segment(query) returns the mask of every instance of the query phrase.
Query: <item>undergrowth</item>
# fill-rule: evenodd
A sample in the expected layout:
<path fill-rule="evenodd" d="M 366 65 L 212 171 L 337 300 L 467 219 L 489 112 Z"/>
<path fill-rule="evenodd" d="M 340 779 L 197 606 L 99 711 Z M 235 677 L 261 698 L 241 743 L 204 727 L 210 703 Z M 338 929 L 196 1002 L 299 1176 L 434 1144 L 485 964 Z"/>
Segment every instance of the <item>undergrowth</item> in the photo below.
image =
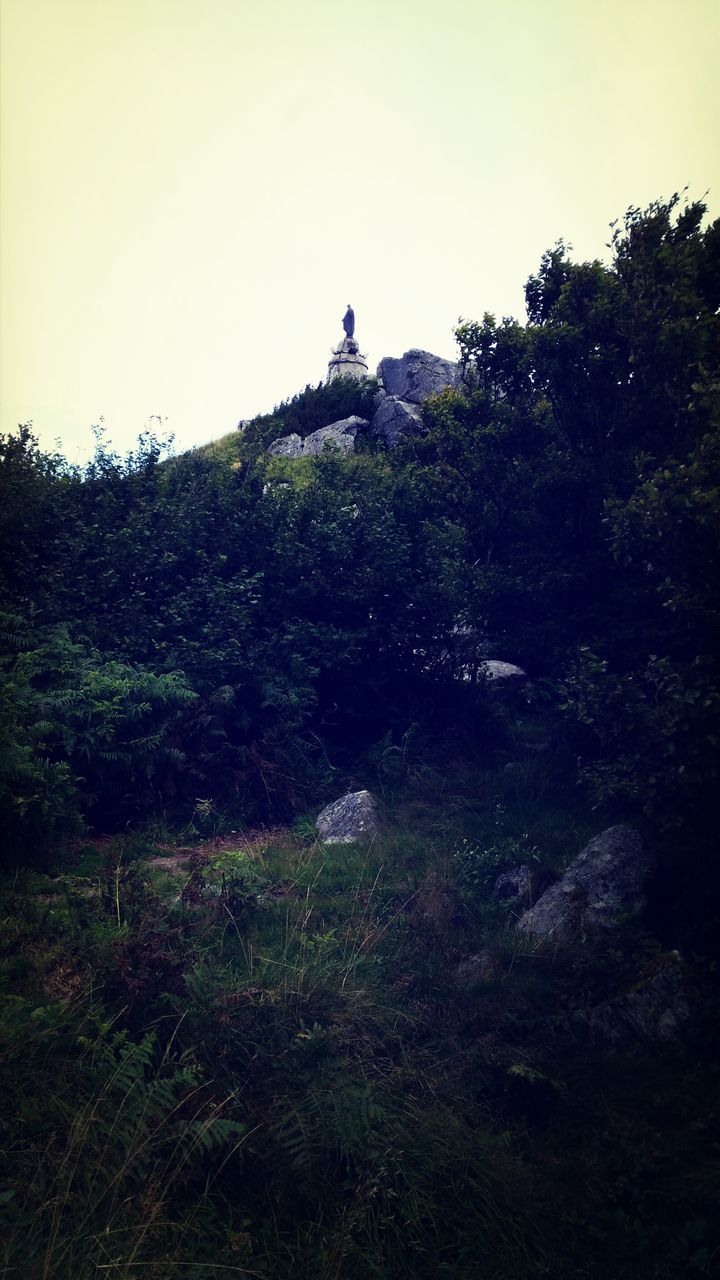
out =
<path fill-rule="evenodd" d="M 552 950 L 528 948 L 513 929 L 519 906 L 492 899 L 492 878 L 517 861 L 530 863 L 537 885 L 554 878 L 588 835 L 582 820 L 530 771 L 525 784 L 477 776 L 473 788 L 446 787 L 419 819 L 416 797 L 407 789 L 381 835 L 368 845 L 319 845 L 309 822 L 228 848 L 230 840 L 185 851 L 170 868 L 138 839 L 87 849 L 57 874 L 19 873 L 2 886 L 3 1169 L 0 1196 L 5 1274 L 47 1278 L 257 1276 L 275 1280 L 389 1280 L 446 1276 L 458 1280 L 614 1280 L 711 1275 L 715 1254 L 717 1079 L 711 1032 L 706 1025 L 687 1046 L 651 1056 L 609 1054 L 585 1037 L 576 1012 L 616 992 L 661 949 L 652 937 L 630 926 L 611 940 Z M 460 977 L 467 956 L 485 958 L 473 977 Z"/>

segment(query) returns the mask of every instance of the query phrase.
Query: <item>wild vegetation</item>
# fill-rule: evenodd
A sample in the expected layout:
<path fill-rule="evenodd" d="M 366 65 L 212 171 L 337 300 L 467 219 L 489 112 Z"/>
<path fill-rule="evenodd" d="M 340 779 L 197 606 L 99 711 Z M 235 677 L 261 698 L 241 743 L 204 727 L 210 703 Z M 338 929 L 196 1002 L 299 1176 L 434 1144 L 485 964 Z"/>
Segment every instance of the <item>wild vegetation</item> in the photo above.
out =
<path fill-rule="evenodd" d="M 41 451 L 28 425 L 0 441 L 0 812 L 2 817 L 3 1177 L 0 1199 L 6 1272 L 74 1280 L 87 1276 L 454 1277 L 458 1280 L 611 1280 L 711 1275 L 717 1263 L 717 827 L 720 340 L 720 221 L 706 226 L 704 205 L 674 199 L 629 212 L 613 232 L 610 263 L 576 263 L 559 243 L 526 285 L 528 324 L 486 316 L 456 329 L 465 383 L 424 405 L 425 432 L 388 451 L 366 439 L 357 454 L 288 461 L 265 453 L 275 436 L 308 432 L 353 412 L 369 417 L 375 388 L 342 381 L 306 391 L 214 446 L 173 458 L 149 435 L 123 460 L 99 441 L 94 462 L 80 471 Z M 657 865 L 648 912 L 608 936 L 551 949 L 531 945 L 515 931 L 516 909 L 491 896 L 496 873 L 521 861 L 531 867 L 536 893 L 557 876 L 592 834 L 616 820 L 638 825 Z M 612 1051 L 591 1038 L 583 1011 L 637 981 L 676 946 L 686 959 L 698 1000 L 680 1042 Z M 384 828 L 371 845 L 322 846 L 312 820 L 324 801 L 365 785 L 383 800 Z M 481 674 L 487 656 L 520 663 L 531 677 L 523 691 L 499 696 Z M 484 956 L 475 980 L 458 980 L 463 959 Z"/>

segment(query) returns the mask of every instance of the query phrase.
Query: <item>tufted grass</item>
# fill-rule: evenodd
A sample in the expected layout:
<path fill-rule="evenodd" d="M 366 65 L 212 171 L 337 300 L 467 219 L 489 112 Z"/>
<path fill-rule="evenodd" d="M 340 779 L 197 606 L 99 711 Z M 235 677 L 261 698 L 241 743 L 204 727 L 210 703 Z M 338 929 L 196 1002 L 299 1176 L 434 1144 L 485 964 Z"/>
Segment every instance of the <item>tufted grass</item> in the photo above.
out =
<path fill-rule="evenodd" d="M 537 848 L 539 877 L 552 877 L 584 843 L 587 829 L 571 802 L 521 780 L 521 796 L 476 771 L 471 789 L 448 786 L 422 809 L 409 789 L 372 843 L 330 847 L 316 841 L 311 823 L 197 847 L 169 868 L 153 861 L 168 850 L 123 841 L 55 876 L 19 875 L 2 885 L 0 963 L 5 1048 L 0 1068 L 4 1107 L 2 1214 L 5 1272 L 66 1279 L 252 1275 L 278 1280 L 451 1277 L 455 1280 L 629 1280 L 711 1275 L 716 1244 L 716 1038 L 710 1014 L 686 1048 L 617 1057 L 584 1040 L 574 1012 L 623 988 L 660 945 L 636 926 L 561 950 L 528 948 L 514 929 L 518 906 L 493 902 L 488 887 L 501 858 Z M 473 976 L 460 981 L 457 967 L 471 955 L 483 958 Z"/>

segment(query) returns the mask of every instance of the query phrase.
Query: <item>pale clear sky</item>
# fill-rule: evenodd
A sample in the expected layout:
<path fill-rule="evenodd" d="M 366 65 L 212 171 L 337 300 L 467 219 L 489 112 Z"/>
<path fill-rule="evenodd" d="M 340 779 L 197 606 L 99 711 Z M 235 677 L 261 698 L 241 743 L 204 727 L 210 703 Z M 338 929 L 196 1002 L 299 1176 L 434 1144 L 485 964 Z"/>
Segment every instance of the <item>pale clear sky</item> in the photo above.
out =
<path fill-rule="evenodd" d="M 103 416 L 116 446 L 130 448 L 152 414 L 164 418 L 181 448 L 216 437 L 322 377 L 348 301 L 356 308 L 357 335 L 371 365 L 414 346 L 454 356 L 453 324 L 487 311 L 524 317 L 522 286 L 545 250 L 562 235 L 582 258 L 605 255 L 609 223 L 631 204 L 643 206 L 689 184 L 692 198 L 708 192 L 711 214 L 720 213 L 720 0 L 0 0 L 2 69 L 1 246 L 2 257 L 1 430 L 31 418 L 46 448 L 58 437 L 71 460 L 87 456 L 91 425 Z"/>

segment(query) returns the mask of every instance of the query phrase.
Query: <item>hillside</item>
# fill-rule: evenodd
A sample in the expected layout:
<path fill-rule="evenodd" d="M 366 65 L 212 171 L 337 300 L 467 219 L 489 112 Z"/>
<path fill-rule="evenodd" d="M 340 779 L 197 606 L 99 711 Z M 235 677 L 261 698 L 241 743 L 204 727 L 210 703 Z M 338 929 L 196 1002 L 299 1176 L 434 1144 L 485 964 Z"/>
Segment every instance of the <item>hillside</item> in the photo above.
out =
<path fill-rule="evenodd" d="M 457 1280 L 659 1280 L 712 1275 L 717 1262 L 718 658 L 720 347 L 720 221 L 706 226 L 704 205 L 673 200 L 629 213 L 614 232 L 611 264 L 578 263 L 558 244 L 526 284 L 528 324 L 490 316 L 458 324 L 458 382 L 418 404 L 396 439 L 359 430 L 351 450 L 295 458 L 267 452 L 273 441 L 376 414 L 378 386 L 342 378 L 299 395 L 207 447 L 169 459 L 150 435 L 124 460 L 102 446 L 84 471 L 40 451 L 29 427 L 0 441 L 2 906 L 4 1177 L 0 1198 L 8 1274 L 82 1276 L 453 1277 Z M 377 798 L 378 827 L 344 844 L 329 843 L 317 815 L 330 802 L 365 789 Z"/>

